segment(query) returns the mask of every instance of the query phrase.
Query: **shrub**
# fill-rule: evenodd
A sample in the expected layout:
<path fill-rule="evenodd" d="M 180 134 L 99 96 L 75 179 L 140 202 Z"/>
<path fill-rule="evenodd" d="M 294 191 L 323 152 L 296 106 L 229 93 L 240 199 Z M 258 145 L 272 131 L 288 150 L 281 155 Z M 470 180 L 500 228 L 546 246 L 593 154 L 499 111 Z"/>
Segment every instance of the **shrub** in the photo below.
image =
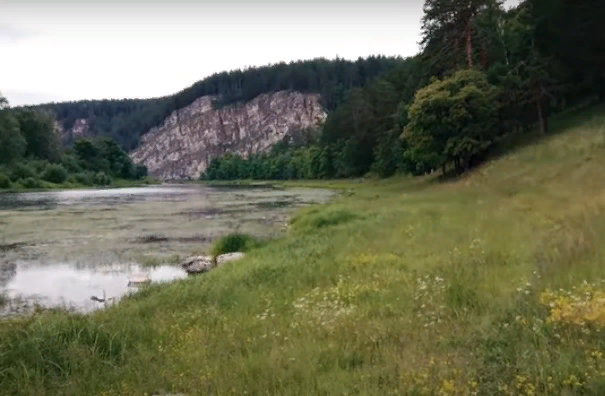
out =
<path fill-rule="evenodd" d="M 5 189 L 10 187 L 11 183 L 11 181 L 9 177 L 3 173 L 0 173 L 0 188 Z"/>
<path fill-rule="evenodd" d="M 15 163 L 11 168 L 10 178 L 14 182 L 21 179 L 34 178 L 36 177 L 36 173 L 31 167 L 24 163 Z"/>
<path fill-rule="evenodd" d="M 29 178 L 21 179 L 17 182 L 25 188 L 41 188 L 43 187 L 43 183 L 39 179 L 32 177 L 27 177 Z"/>
<path fill-rule="evenodd" d="M 76 173 L 81 172 L 81 168 L 76 157 L 72 155 L 64 155 L 61 162 L 64 167 L 71 173 Z"/>
<path fill-rule="evenodd" d="M 43 174 L 49 166 L 51 164 L 46 160 L 32 160 L 28 161 L 27 166 L 34 172 L 36 176 Z"/>
<path fill-rule="evenodd" d="M 68 174 L 67 170 L 61 165 L 57 164 L 53 164 L 48 166 L 42 175 L 42 179 L 52 183 L 58 184 L 63 183 L 67 180 Z"/>
<path fill-rule="evenodd" d="M 408 114 L 409 122 L 403 134 L 406 147 L 404 154 L 405 160 L 415 165 L 416 171 L 441 168 L 444 172 L 448 164 L 454 164 L 458 171 L 469 170 L 472 157 L 482 153 L 494 142 L 500 132 L 498 128 L 498 114 L 499 110 L 498 89 L 490 83 L 482 72 L 475 70 L 460 70 L 451 77 L 444 80 L 438 80 L 417 92 Z"/>
<path fill-rule="evenodd" d="M 212 255 L 216 257 L 222 254 L 230 253 L 235 252 L 244 252 L 249 250 L 255 247 L 259 246 L 259 241 L 254 237 L 247 234 L 239 233 L 232 233 L 222 237 L 216 242 L 214 244 L 211 251 Z"/>
<path fill-rule="evenodd" d="M 70 182 L 74 182 L 83 185 L 87 186 L 91 186 L 94 184 L 94 180 L 95 174 L 91 172 L 81 172 L 79 173 L 78 173 L 72 177 L 70 177 Z"/>
<path fill-rule="evenodd" d="M 148 173 L 147 167 L 144 165 L 137 165 L 136 168 L 136 178 L 138 179 L 142 179 L 146 177 L 147 177 Z"/>
<path fill-rule="evenodd" d="M 99 185 L 103 186 L 111 184 L 112 181 L 110 177 L 103 172 L 101 172 L 103 171 L 99 172 L 94 175 L 93 182 L 95 185 Z"/>

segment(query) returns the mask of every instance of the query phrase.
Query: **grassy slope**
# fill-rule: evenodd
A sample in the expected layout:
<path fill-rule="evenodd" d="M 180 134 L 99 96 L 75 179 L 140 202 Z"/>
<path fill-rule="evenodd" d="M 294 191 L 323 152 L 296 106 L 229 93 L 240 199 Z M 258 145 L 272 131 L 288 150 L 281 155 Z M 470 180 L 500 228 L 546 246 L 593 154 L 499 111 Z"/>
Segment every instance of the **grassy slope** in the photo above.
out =
<path fill-rule="evenodd" d="M 605 107 L 599 107 L 553 122 L 555 137 L 506 153 L 461 179 L 443 183 L 427 178 L 351 183 L 352 191 L 328 205 L 305 209 L 294 220 L 289 236 L 252 252 L 247 259 L 205 275 L 168 286 L 150 288 L 112 308 L 89 317 L 48 314 L 0 325 L 0 391 L 9 394 L 73 395 L 94 394 L 112 395 L 149 394 L 160 391 L 194 394 L 365 395 L 414 394 L 456 395 L 491 394 L 518 395 L 601 394 L 605 393 L 605 342 L 598 324 L 605 324 L 605 307 L 598 290 L 605 290 L 605 257 L 602 253 L 605 237 Z M 574 299 L 593 299 L 578 306 Z M 545 293 L 548 288 L 564 292 Z"/>

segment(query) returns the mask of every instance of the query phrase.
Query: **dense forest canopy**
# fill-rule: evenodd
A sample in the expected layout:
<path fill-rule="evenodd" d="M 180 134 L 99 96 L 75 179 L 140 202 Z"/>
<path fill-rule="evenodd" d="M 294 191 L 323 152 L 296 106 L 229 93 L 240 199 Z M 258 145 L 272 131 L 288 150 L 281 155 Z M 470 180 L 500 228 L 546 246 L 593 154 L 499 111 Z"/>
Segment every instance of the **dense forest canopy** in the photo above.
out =
<path fill-rule="evenodd" d="M 174 111 L 189 105 L 200 97 L 208 95 L 216 96 L 215 106 L 219 107 L 240 102 L 246 102 L 263 93 L 285 90 L 320 93 L 323 106 L 328 110 L 333 110 L 344 100 L 345 92 L 353 87 L 360 87 L 401 63 L 401 58 L 378 56 L 371 56 L 354 62 L 338 58 L 329 60 L 323 58 L 257 67 L 214 74 L 171 96 L 153 99 L 91 100 L 72 102 L 52 103 L 33 107 L 52 112 L 65 129 L 69 130 L 77 119 L 86 118 L 94 135 L 111 137 L 126 150 L 131 150 L 137 146 L 140 136 L 159 124 Z M 67 135 L 66 143 L 71 144 L 73 139 Z"/>
<path fill-rule="evenodd" d="M 405 59 L 378 78 L 347 90 L 343 101 L 330 112 L 317 142 L 306 146 L 288 144 L 269 153 L 245 158 L 235 155 L 214 159 L 202 177 L 208 179 L 272 179 L 355 177 L 371 172 L 384 177 L 397 173 L 422 174 L 436 170 L 462 172 L 481 159 L 492 146 L 506 136 L 527 131 L 537 125 L 543 135 L 548 134 L 549 115 L 597 98 L 605 102 L 605 30 L 602 25 L 605 18 L 605 2 L 601 0 L 526 0 L 507 11 L 498 0 L 425 0 L 422 22 L 422 51 L 417 56 Z"/>

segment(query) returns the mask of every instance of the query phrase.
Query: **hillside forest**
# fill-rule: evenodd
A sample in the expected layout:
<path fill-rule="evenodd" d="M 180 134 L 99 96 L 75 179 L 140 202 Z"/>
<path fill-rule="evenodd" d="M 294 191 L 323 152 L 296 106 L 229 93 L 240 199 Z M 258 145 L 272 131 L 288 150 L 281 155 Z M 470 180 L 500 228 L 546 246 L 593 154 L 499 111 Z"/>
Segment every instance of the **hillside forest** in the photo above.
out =
<path fill-rule="evenodd" d="M 213 160 L 202 178 L 209 180 L 222 179 L 304 179 L 359 177 L 370 173 L 384 178 L 399 173 L 418 175 L 434 171 L 460 173 L 481 162 L 498 141 L 513 134 L 521 134 L 538 125 L 541 135 L 549 134 L 549 118 L 553 115 L 595 100 L 605 101 L 605 30 L 601 27 L 605 16 L 605 2 L 598 0 L 524 0 L 517 6 L 506 10 L 498 0 L 425 0 L 422 22 L 422 51 L 418 55 L 398 61 L 397 66 L 363 85 L 347 90 L 343 101 L 331 111 L 324 126 L 305 143 L 285 141 L 274 147 L 270 153 L 243 157 L 231 154 Z"/>
<path fill-rule="evenodd" d="M 358 178 L 367 174 L 385 177 L 398 173 L 418 175 L 434 171 L 460 173 L 481 162 L 500 140 L 513 134 L 522 134 L 537 125 L 543 135 L 548 135 L 550 116 L 595 100 L 605 101 L 605 30 L 600 28 L 600 21 L 605 20 L 605 3 L 599 0 L 523 0 L 518 6 L 506 9 L 500 0 L 425 0 L 422 22 L 421 53 L 409 58 L 373 56 L 355 61 L 316 59 L 217 73 L 174 95 L 160 98 L 65 102 L 11 109 L 3 99 L 0 124 L 3 183 L 37 185 L 32 175 L 43 175 L 48 164 L 61 166 L 73 183 L 102 184 L 104 177 L 130 179 L 143 177 L 146 171 L 133 165 L 125 154 L 138 145 L 140 136 L 161 123 L 171 113 L 206 95 L 215 96 L 214 107 L 246 102 L 263 93 L 285 90 L 320 93 L 328 118 L 318 131 L 296 133 L 274 146 L 270 152 L 246 157 L 230 153 L 212 160 L 202 180 Z M 92 136 L 97 136 L 98 142 L 80 142 L 69 132 L 76 120 L 85 117 Z M 32 172 L 14 170 L 21 158 L 36 161 L 27 166 Z M 66 131 L 58 139 L 50 132 L 55 121 Z M 48 175 L 47 180 L 67 180 L 61 170 L 61 178 Z"/>

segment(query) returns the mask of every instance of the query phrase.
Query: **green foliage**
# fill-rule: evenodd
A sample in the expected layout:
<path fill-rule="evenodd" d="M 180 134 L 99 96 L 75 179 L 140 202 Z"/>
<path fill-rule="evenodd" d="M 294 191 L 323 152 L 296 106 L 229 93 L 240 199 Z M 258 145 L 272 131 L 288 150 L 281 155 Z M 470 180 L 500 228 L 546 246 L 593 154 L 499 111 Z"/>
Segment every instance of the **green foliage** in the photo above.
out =
<path fill-rule="evenodd" d="M 43 385 L 50 385 L 50 379 L 73 374 L 73 372 L 86 366 L 91 369 L 101 371 L 112 365 L 118 364 L 124 360 L 128 343 L 121 339 L 118 334 L 107 329 L 93 325 L 85 315 L 74 315 L 68 316 L 61 312 L 46 314 L 51 316 L 53 320 L 49 322 L 31 321 L 29 326 L 24 326 L 19 323 L 3 326 L 0 333 L 5 347 L 0 355 L 0 365 L 5 368 L 0 373 L 0 381 L 3 385 L 3 390 L 9 394 L 28 393 L 21 388 L 6 388 L 12 379 L 19 379 L 24 380 L 28 375 L 17 367 L 26 367 L 37 373 L 44 379 Z M 91 362 L 91 359 L 99 359 L 99 362 Z"/>
<path fill-rule="evenodd" d="M 312 210 L 308 212 L 293 218 L 290 223 L 294 229 L 307 232 L 314 232 L 322 228 L 344 224 L 363 217 L 358 214 L 347 210 Z"/>
<path fill-rule="evenodd" d="M 24 179 L 20 179 L 16 182 L 19 184 L 23 187 L 25 188 L 32 189 L 42 188 L 45 186 L 44 185 L 41 180 L 34 177 L 28 177 Z"/>
<path fill-rule="evenodd" d="M 0 172 L 0 189 L 5 189 L 10 188 L 11 184 L 11 181 L 9 177 L 5 174 Z"/>
<path fill-rule="evenodd" d="M 37 175 L 36 171 L 28 164 L 23 162 L 18 162 L 10 166 L 10 179 L 14 182 L 20 179 L 35 178 Z"/>
<path fill-rule="evenodd" d="M 25 151 L 27 144 L 19 128 L 19 124 L 17 119 L 12 111 L 8 106 L 8 101 L 0 94 L 0 164 L 7 164 L 17 159 L 21 158 Z"/>
<path fill-rule="evenodd" d="M 148 171 L 146 166 L 142 165 L 136 165 L 135 170 L 136 179 L 139 180 L 146 178 L 148 175 Z"/>
<path fill-rule="evenodd" d="M 94 185 L 105 186 L 110 185 L 112 181 L 111 177 L 106 174 L 102 171 L 100 171 L 95 174 L 93 178 L 93 183 Z"/>
<path fill-rule="evenodd" d="M 16 112 L 21 133 L 27 142 L 25 153 L 26 157 L 34 158 L 56 162 L 60 161 L 60 152 L 61 146 L 59 136 L 55 131 L 54 118 L 44 111 L 20 110 Z"/>
<path fill-rule="evenodd" d="M 416 165 L 416 169 L 440 168 L 449 163 L 454 163 L 457 169 L 469 168 L 471 157 L 485 151 L 498 135 L 497 118 L 499 108 L 497 88 L 490 84 L 482 72 L 471 70 L 461 70 L 449 79 L 436 81 L 425 88 L 419 90 L 414 101 L 409 110 L 409 122 L 405 129 L 404 136 L 407 146 L 404 156 Z"/>
<path fill-rule="evenodd" d="M 37 176 L 45 172 L 48 167 L 51 164 L 46 160 L 35 159 L 33 160 L 29 160 L 25 163 Z"/>
<path fill-rule="evenodd" d="M 109 138 L 102 138 L 94 140 L 79 140 L 74 144 L 74 148 L 65 151 L 61 150 L 59 139 L 55 129 L 53 117 L 46 111 L 38 109 L 10 109 L 5 98 L 0 95 L 0 165 L 4 164 L 10 179 L 14 182 L 18 181 L 22 188 L 34 188 L 53 187 L 49 183 L 60 184 L 69 179 L 72 183 L 88 185 L 110 185 L 113 178 L 130 180 L 146 178 L 147 174 L 146 166 L 134 165 L 128 155 L 116 142 Z M 42 183 L 40 177 L 48 183 Z"/>
<path fill-rule="evenodd" d="M 223 254 L 235 252 L 246 252 L 258 246 L 259 242 L 256 238 L 250 235 L 241 233 L 232 233 L 222 237 L 212 245 L 211 254 L 215 257 Z"/>
<path fill-rule="evenodd" d="M 70 153 L 65 153 L 62 157 L 61 162 L 65 169 L 66 169 L 71 173 L 77 173 L 81 171 L 82 169 L 79 164 L 77 157 L 74 154 Z"/>
<path fill-rule="evenodd" d="M 90 171 L 86 171 L 88 172 L 81 172 L 74 175 L 70 176 L 71 180 L 72 180 L 79 184 L 86 186 L 92 186 L 96 183 L 94 182 L 95 178 L 95 173 Z"/>
<path fill-rule="evenodd" d="M 42 175 L 42 179 L 52 183 L 60 184 L 65 182 L 68 177 L 68 173 L 66 169 L 62 165 L 56 164 L 50 164 L 46 169 Z"/>
<path fill-rule="evenodd" d="M 73 155 L 75 160 L 69 159 L 73 166 L 77 163 L 80 169 L 87 170 L 97 173 L 101 172 L 110 177 L 126 179 L 141 179 L 147 172 L 146 167 L 140 165 L 135 166 L 126 152 L 122 150 L 116 142 L 108 138 L 101 138 L 96 140 L 90 140 L 82 139 L 75 142 L 73 148 Z"/>

